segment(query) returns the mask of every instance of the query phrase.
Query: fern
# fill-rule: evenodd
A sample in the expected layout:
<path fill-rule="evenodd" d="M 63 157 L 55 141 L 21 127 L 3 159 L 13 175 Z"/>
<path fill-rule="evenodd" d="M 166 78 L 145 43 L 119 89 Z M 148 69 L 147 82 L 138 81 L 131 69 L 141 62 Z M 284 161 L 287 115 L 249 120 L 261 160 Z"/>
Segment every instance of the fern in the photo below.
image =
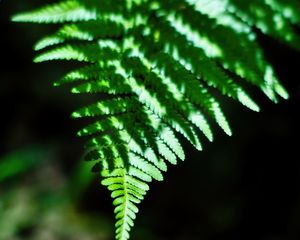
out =
<path fill-rule="evenodd" d="M 116 240 L 127 240 L 138 211 L 138 205 L 143 199 L 153 178 L 161 182 L 168 163 L 177 164 L 177 159 L 184 160 L 186 156 L 179 140 L 180 135 L 189 141 L 196 149 L 201 150 L 200 133 L 210 141 L 214 141 L 210 122 L 216 122 L 226 134 L 231 135 L 231 129 L 215 93 L 217 91 L 222 95 L 229 97 L 254 111 L 259 111 L 259 107 L 243 87 L 248 84 L 260 88 L 271 101 L 277 102 L 279 97 L 287 99 L 288 95 L 276 77 L 270 64 L 265 60 L 263 52 L 257 41 L 258 31 L 299 50 L 299 36 L 294 29 L 295 25 L 300 25 L 300 3 L 295 0 L 254 0 L 250 1 L 234 0 L 118 0 L 63 0 L 30 12 L 19 14 L 13 17 L 13 21 L 51 24 L 58 24 L 58 30 L 40 40 L 35 47 L 38 52 L 35 62 L 41 62 L 53 60 L 69 60 L 82 62 L 83 66 L 68 73 L 53 85 L 72 84 L 72 93 L 107 94 L 106 98 L 88 106 L 83 107 L 71 115 L 75 118 L 91 117 L 94 122 L 79 131 L 78 136 L 91 136 L 86 146 L 86 160 L 95 161 L 95 170 L 99 171 L 102 178 L 102 184 L 111 191 L 116 217 Z"/>

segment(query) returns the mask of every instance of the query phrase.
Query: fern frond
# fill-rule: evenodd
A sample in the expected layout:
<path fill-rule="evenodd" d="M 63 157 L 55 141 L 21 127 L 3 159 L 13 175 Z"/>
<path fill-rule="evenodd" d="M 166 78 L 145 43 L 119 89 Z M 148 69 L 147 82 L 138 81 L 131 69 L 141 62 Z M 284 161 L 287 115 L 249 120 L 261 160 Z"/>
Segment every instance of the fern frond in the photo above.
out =
<path fill-rule="evenodd" d="M 33 11 L 16 15 L 11 19 L 14 21 L 22 22 L 45 23 L 56 23 L 73 22 L 93 20 L 97 19 L 97 12 L 93 9 L 89 9 L 87 8 L 77 0 L 68 0 L 66 1 L 62 1 L 58 3 L 52 4 Z"/>
<path fill-rule="evenodd" d="M 69 40 L 93 41 L 97 38 L 101 38 L 116 39 L 120 38 L 123 34 L 123 28 L 121 24 L 111 20 L 99 19 L 97 20 L 89 21 L 76 24 L 71 24 L 65 25 L 55 33 L 42 39 L 35 45 L 34 50 L 41 50 L 47 47 L 53 46 L 54 45 L 61 44 Z"/>
<path fill-rule="evenodd" d="M 286 17 L 281 14 L 282 10 L 276 11 L 276 5 L 269 1 L 267 5 L 266 1 L 256 0 L 249 2 L 236 0 L 232 0 L 232 6 L 230 6 L 229 10 L 234 13 L 250 26 L 254 26 L 260 29 L 264 33 L 269 35 L 275 37 L 281 41 L 287 43 L 291 46 L 300 50 L 299 46 L 299 42 L 300 38 L 295 32 L 292 26 Z"/>
<path fill-rule="evenodd" d="M 89 106 L 83 108 L 73 113 L 72 116 L 76 118 L 83 117 L 91 117 L 107 115 L 114 115 L 127 112 L 131 110 L 132 111 L 134 111 L 136 107 L 137 107 L 139 103 L 137 99 L 133 97 L 118 97 L 116 98 L 115 98 L 99 102 Z"/>
<path fill-rule="evenodd" d="M 95 63 L 107 58 L 113 60 L 118 58 L 118 50 L 117 46 L 111 41 L 100 41 L 97 43 L 86 45 L 71 45 L 71 44 L 54 48 L 43 53 L 37 56 L 34 60 L 36 62 L 41 62 L 55 60 L 74 60 L 84 62 L 88 62 Z"/>
<path fill-rule="evenodd" d="M 85 159 L 96 163 L 93 171 L 98 171 L 103 179 L 101 183 L 111 191 L 117 221 L 116 226 L 116 240 L 127 240 L 138 211 L 137 205 L 143 200 L 152 179 L 163 181 L 163 172 L 167 171 L 167 164 L 177 164 L 179 159 L 184 161 L 185 157 L 181 139 L 185 139 L 197 149 L 202 150 L 201 132 L 208 141 L 213 141 L 213 123 L 217 124 L 227 135 L 232 135 L 231 128 L 221 106 L 221 97 L 228 97 L 255 112 L 261 110 L 258 105 L 247 92 L 247 85 L 257 87 L 272 101 L 277 102 L 280 97 L 287 99 L 288 94 L 277 78 L 272 67 L 267 61 L 257 39 L 257 29 L 263 33 L 300 51 L 299 36 L 293 27 L 300 25 L 300 3 L 295 0 L 255 0 L 251 1 L 231 0 L 113 0 L 63 0 L 20 15 L 13 16 L 13 21 L 53 24 L 59 24 L 58 31 L 41 39 L 35 46 L 35 50 L 40 51 L 34 61 L 39 62 L 56 60 L 81 62 L 80 67 L 76 68 L 54 83 L 55 86 L 70 84 L 71 92 L 78 94 L 105 94 L 105 98 L 87 106 L 83 106 L 71 115 L 75 118 L 92 118 L 92 123 L 84 127 L 78 132 L 78 136 L 88 136 Z"/>
<path fill-rule="evenodd" d="M 300 5 L 299 1 L 295 0 L 291 0 L 287 1 L 283 0 L 265 0 L 265 3 L 269 5 L 272 9 L 282 15 L 282 17 L 286 18 L 287 19 L 292 23 L 295 24 L 300 25 Z"/>
<path fill-rule="evenodd" d="M 133 220 L 135 219 L 138 211 L 136 204 L 140 203 L 141 200 L 143 200 L 144 196 L 149 189 L 148 185 L 145 182 L 145 180 L 140 173 L 135 171 L 131 166 L 128 171 L 123 167 L 118 168 L 112 171 L 108 171 L 104 165 L 104 170 L 100 173 L 105 179 L 101 181 L 103 185 L 108 187 L 108 189 L 113 192 L 111 195 L 114 200 L 113 204 L 115 207 L 116 221 L 116 239 L 120 239 L 125 240 L 129 239 L 129 233 L 131 228 L 134 224 Z M 133 157 L 132 160 L 133 162 L 140 166 L 140 161 L 135 161 Z M 143 162 L 146 164 L 144 167 L 148 168 L 147 162 Z M 123 162 L 119 158 L 115 161 Z M 122 167 L 122 163 L 118 164 Z M 139 175 L 137 179 L 135 175 Z"/>

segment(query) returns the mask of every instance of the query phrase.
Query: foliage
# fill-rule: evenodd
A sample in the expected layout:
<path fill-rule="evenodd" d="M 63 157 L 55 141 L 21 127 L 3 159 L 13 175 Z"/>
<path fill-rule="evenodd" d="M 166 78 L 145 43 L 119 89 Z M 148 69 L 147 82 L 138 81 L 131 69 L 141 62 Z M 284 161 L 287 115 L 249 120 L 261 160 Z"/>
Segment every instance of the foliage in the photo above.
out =
<path fill-rule="evenodd" d="M 97 217 L 87 211 L 79 211 L 80 202 L 88 186 L 92 181 L 90 170 L 91 165 L 83 162 L 76 164 L 71 168 L 69 176 L 66 176 L 61 166 L 56 165 L 58 148 L 53 145 L 40 145 L 28 146 L 15 150 L 7 154 L 0 158 L 0 165 L 1 169 L 0 176 L 0 239 L 27 239 L 36 240 L 48 238 L 55 239 L 85 239 L 89 240 L 102 239 L 109 239 L 110 233 L 109 221 L 105 216 Z"/>
<path fill-rule="evenodd" d="M 1 171 L 0 174 L 0 183 L 8 179 L 13 178 L 22 173 L 27 171 L 31 168 L 38 165 L 39 164 L 38 160 L 42 158 L 43 155 L 45 155 L 46 151 L 38 148 L 34 149 L 23 149 L 12 153 L 8 155 L 1 159 L 0 166 Z"/>
<path fill-rule="evenodd" d="M 90 117 L 94 122 L 79 131 L 78 136 L 91 136 L 87 144 L 86 160 L 97 162 L 93 170 L 100 171 L 103 185 L 108 187 L 114 200 L 116 219 L 116 239 L 121 240 L 129 239 L 129 233 L 138 210 L 137 205 L 143 200 L 152 179 L 163 181 L 163 174 L 167 169 L 167 163 L 176 164 L 178 159 L 185 160 L 185 155 L 179 139 L 180 134 L 199 150 L 203 149 L 199 137 L 201 133 L 210 141 L 214 141 L 210 123 L 216 122 L 226 134 L 231 135 L 231 129 L 218 100 L 220 94 L 229 97 L 254 111 L 259 111 L 259 107 L 244 88 L 252 85 L 259 88 L 272 101 L 277 102 L 279 97 L 287 99 L 288 95 L 276 77 L 272 67 L 266 60 L 257 40 L 258 34 L 265 34 L 298 50 L 300 49 L 299 38 L 295 30 L 295 25 L 300 25 L 300 3 L 295 0 L 255 0 L 251 1 L 231 0 L 167 0 L 163 1 L 151 0 L 64 0 L 27 13 L 23 13 L 13 17 L 13 21 L 53 24 L 59 25 L 58 31 L 41 39 L 35 46 L 35 50 L 40 51 L 34 62 L 57 60 L 79 61 L 81 66 L 63 76 L 55 85 L 70 84 L 73 93 L 92 94 L 103 97 L 95 103 L 81 108 L 71 115 L 75 118 Z"/>

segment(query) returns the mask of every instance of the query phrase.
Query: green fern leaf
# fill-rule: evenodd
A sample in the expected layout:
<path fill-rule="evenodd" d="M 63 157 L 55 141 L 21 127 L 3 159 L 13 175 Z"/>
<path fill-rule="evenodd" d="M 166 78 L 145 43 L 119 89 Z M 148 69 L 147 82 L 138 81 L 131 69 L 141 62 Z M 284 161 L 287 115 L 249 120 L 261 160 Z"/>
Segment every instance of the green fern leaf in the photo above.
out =
<path fill-rule="evenodd" d="M 12 21 L 52 24 L 59 24 L 58 30 L 40 40 L 35 46 L 35 50 L 40 51 L 34 61 L 39 62 L 56 60 L 81 62 L 80 67 L 76 68 L 54 83 L 55 86 L 70 84 L 71 92 L 78 94 L 105 94 L 105 98 L 87 106 L 83 106 L 71 115 L 75 118 L 90 118 L 94 121 L 77 132 L 79 136 L 90 136 L 86 146 L 85 160 L 96 162 L 93 170 L 99 172 L 102 179 L 102 184 L 110 189 L 116 216 L 116 240 L 128 240 L 138 209 L 137 205 L 143 200 L 153 179 L 161 181 L 169 163 L 174 164 L 186 157 L 181 143 L 187 139 L 197 150 L 202 150 L 202 134 L 209 141 L 213 141 L 213 124 L 217 124 L 228 136 L 233 134 L 220 102 L 220 98 L 228 97 L 255 112 L 261 110 L 258 105 L 247 92 L 248 85 L 259 89 L 272 101 L 277 102 L 280 97 L 287 99 L 289 95 L 277 78 L 272 67 L 267 61 L 257 39 L 257 29 L 262 33 L 300 51 L 299 36 L 293 27 L 300 26 L 300 3 L 295 0 L 255 0 L 251 1 L 229 0 L 118 0 L 114 1 L 102 0 L 63 0 L 29 12 L 12 17 Z"/>
<path fill-rule="evenodd" d="M 67 0 L 47 6 L 41 8 L 31 12 L 22 14 L 15 15 L 12 19 L 14 21 L 22 22 L 45 23 L 53 23 L 74 22 L 92 20 L 97 19 L 97 12 L 94 10 L 85 8 L 83 4 L 80 3 L 80 1 L 72 0 Z"/>

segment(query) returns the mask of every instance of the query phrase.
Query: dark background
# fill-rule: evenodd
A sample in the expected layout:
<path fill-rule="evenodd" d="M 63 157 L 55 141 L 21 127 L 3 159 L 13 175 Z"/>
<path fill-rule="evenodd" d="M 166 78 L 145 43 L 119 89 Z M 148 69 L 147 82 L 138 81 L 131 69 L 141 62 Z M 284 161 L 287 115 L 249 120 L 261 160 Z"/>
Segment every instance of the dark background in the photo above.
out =
<path fill-rule="evenodd" d="M 151 190 L 142 204 L 131 239 L 176 240 L 238 240 L 251 240 L 292 240 L 300 239 L 300 200 L 299 196 L 300 176 L 299 140 L 300 132 L 300 78 L 300 54 L 268 38 L 261 37 L 260 41 L 269 60 L 273 65 L 279 78 L 290 94 L 290 100 L 274 104 L 256 90 L 251 93 L 260 105 L 262 110 L 259 114 L 251 112 L 233 101 L 225 100 L 223 104 L 234 133 L 233 137 L 227 137 L 215 126 L 215 142 L 210 144 L 204 140 L 204 151 L 199 153 L 186 144 L 187 161 L 174 167 L 170 167 L 164 182 L 155 182 L 151 184 Z M 71 222 L 54 224 L 81 226 L 86 235 L 80 239 L 113 239 L 113 209 L 108 191 L 101 186 L 98 178 L 82 183 L 75 179 L 81 165 L 84 140 L 75 136 L 76 131 L 83 126 L 83 121 L 70 119 L 70 112 L 83 105 L 86 98 L 68 93 L 68 88 L 53 88 L 52 82 L 62 76 L 68 67 L 59 63 L 33 64 L 32 60 L 34 53 L 32 46 L 43 34 L 51 32 L 49 26 L 39 26 L 28 24 L 11 23 L 9 18 L 12 14 L 38 6 L 39 1 L 2 1 L 0 5 L 0 51 L 1 55 L 0 80 L 0 120 L 1 124 L 0 151 L 0 163 L 12 155 L 22 157 L 29 152 L 39 153 L 41 161 L 13 177 L 8 178 L 0 184 L 0 229 L 4 227 L 5 220 L 1 210 L 11 212 L 18 204 L 11 204 L 12 199 L 23 198 L 34 192 L 28 204 L 23 206 L 25 212 L 34 205 L 36 209 L 29 220 L 17 225 L 10 235 L 0 235 L 4 239 L 36 239 L 42 231 L 48 231 L 48 239 L 77 239 L 76 231 L 50 230 L 56 227 L 38 223 L 44 219 L 45 208 L 54 209 L 72 195 L 71 200 L 57 214 L 68 215 L 69 204 L 78 220 Z M 97 219 L 97 224 L 81 224 L 82 216 L 86 219 Z M 16 194 L 20 189 L 24 190 L 20 195 Z M 50 202 L 51 196 L 59 196 Z M 65 192 L 72 192 L 65 196 Z"/>

